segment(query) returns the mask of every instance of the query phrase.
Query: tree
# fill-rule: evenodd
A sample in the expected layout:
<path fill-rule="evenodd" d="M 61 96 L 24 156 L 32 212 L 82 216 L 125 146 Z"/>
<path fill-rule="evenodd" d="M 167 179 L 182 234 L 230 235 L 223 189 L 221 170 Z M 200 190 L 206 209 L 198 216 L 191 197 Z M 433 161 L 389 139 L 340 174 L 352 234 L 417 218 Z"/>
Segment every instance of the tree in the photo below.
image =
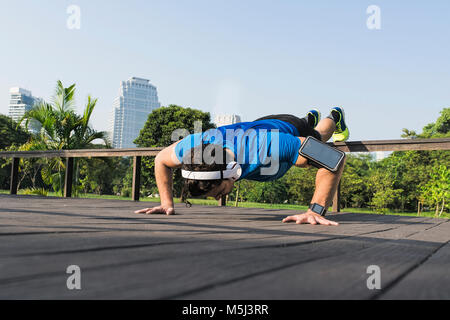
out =
<path fill-rule="evenodd" d="M 172 136 L 175 130 L 186 129 L 190 134 L 194 133 L 194 122 L 201 121 L 201 130 L 204 131 L 216 127 L 211 121 L 210 113 L 199 110 L 173 105 L 167 107 L 162 107 L 154 110 L 150 113 L 146 122 L 138 137 L 134 142 L 138 147 L 166 147 L 173 143 Z M 143 189 L 148 192 L 153 193 L 157 192 L 156 184 L 154 174 L 154 157 L 143 157 L 142 162 Z M 180 194 L 181 188 L 181 177 L 180 170 L 175 170 L 174 177 L 174 188 L 175 194 Z"/>
<path fill-rule="evenodd" d="M 377 212 L 381 213 L 385 213 L 388 209 L 392 209 L 398 206 L 403 190 L 396 187 L 396 178 L 392 171 L 395 171 L 395 168 L 390 167 L 390 164 L 381 164 L 374 170 L 373 174 L 369 177 L 368 186 L 372 194 L 370 204 Z"/>
<path fill-rule="evenodd" d="M 241 200 L 253 202 L 266 203 L 274 204 L 277 203 L 283 203 L 289 198 L 288 191 L 288 186 L 285 178 L 282 178 L 274 181 L 260 182 L 255 181 L 243 180 L 239 181 L 239 199 Z M 235 199 L 236 195 L 236 190 L 230 194 L 230 199 Z"/>
<path fill-rule="evenodd" d="M 0 114 L 0 149 L 4 149 L 14 144 L 19 145 L 24 144 L 30 138 L 30 134 L 27 132 L 9 117 L 4 115 Z"/>
<path fill-rule="evenodd" d="M 303 205 L 309 205 L 314 193 L 317 169 L 312 167 L 307 169 L 301 168 L 293 167 L 286 173 L 285 177 L 287 182 L 289 198 L 290 202 Z"/>
<path fill-rule="evenodd" d="M 42 150 L 81 149 L 90 146 L 93 141 L 100 138 L 108 147 L 109 143 L 107 137 L 107 133 L 103 131 L 95 131 L 89 124 L 91 116 L 98 100 L 88 96 L 86 105 L 81 116 L 75 113 L 75 101 L 74 97 L 75 91 L 75 83 L 67 88 L 63 86 L 62 82 L 58 80 L 54 95 L 51 103 L 41 101 L 35 105 L 23 117 L 19 123 L 25 122 L 26 127 L 31 120 L 36 121 L 41 127 L 40 132 L 31 139 L 30 144 L 35 147 Z"/>
<path fill-rule="evenodd" d="M 411 151 L 393 154 L 403 154 L 403 159 L 406 163 L 407 171 L 402 181 L 405 191 L 408 195 L 408 202 L 413 205 L 417 204 L 417 208 L 419 215 L 423 204 L 435 205 L 437 213 L 439 205 L 437 200 L 443 193 L 445 196 L 445 182 L 438 183 L 439 179 L 444 179 L 445 175 L 442 170 L 441 166 L 448 168 L 450 167 L 450 153 L 445 150 L 438 150 L 434 151 Z M 450 108 L 444 108 L 440 113 L 440 115 L 436 121 L 425 126 L 420 134 L 404 128 L 402 137 L 407 138 L 437 138 L 450 137 Z M 446 208 L 444 196 L 443 200 L 442 211 Z"/>
<path fill-rule="evenodd" d="M 431 174 L 429 179 L 425 185 L 421 188 L 422 192 L 422 197 L 425 203 L 435 206 L 435 216 L 440 216 L 445 208 L 449 206 L 450 192 L 450 169 L 444 165 L 440 165 L 432 168 Z"/>
<path fill-rule="evenodd" d="M 370 154 L 360 154 L 356 155 L 348 154 L 346 160 L 345 166 L 341 181 L 341 202 L 344 207 L 352 207 L 359 208 L 367 206 L 370 198 L 368 188 L 367 179 L 373 166 L 374 160 Z"/>
<path fill-rule="evenodd" d="M 404 128 L 402 136 L 404 138 L 439 138 L 450 137 L 450 108 L 444 108 L 440 113 L 440 115 L 435 123 L 431 123 L 425 126 L 421 134 L 418 134 L 414 131 Z"/>
<path fill-rule="evenodd" d="M 91 116 L 98 100 L 88 96 L 86 105 L 81 116 L 75 112 L 75 84 L 65 88 L 59 79 L 56 86 L 55 93 L 50 104 L 49 102 L 41 101 L 25 114 L 18 124 L 25 123 L 26 128 L 31 121 L 37 122 L 41 128 L 39 133 L 35 135 L 26 143 L 19 148 L 19 150 L 47 150 L 80 149 L 92 147 L 92 142 L 97 139 L 102 139 L 106 147 L 109 147 L 109 142 L 107 138 L 107 133 L 103 131 L 95 131 L 89 124 Z M 62 170 L 65 166 L 62 160 L 58 158 L 53 158 L 46 160 L 46 166 L 43 167 L 42 174 L 45 183 L 52 185 L 54 190 L 58 192 L 62 192 L 63 182 Z M 79 169 L 78 161 L 75 161 L 75 173 L 78 179 Z"/>
<path fill-rule="evenodd" d="M 82 159 L 80 162 L 80 173 L 79 171 L 80 192 L 87 193 L 94 193 L 99 195 L 106 194 L 113 194 L 113 180 L 119 172 L 115 171 L 122 166 L 121 165 L 120 158 L 115 157 L 111 158 L 105 157 L 100 157 L 98 158 Z"/>
<path fill-rule="evenodd" d="M 0 149 L 6 149 L 12 146 L 18 146 L 24 144 L 30 138 L 30 134 L 27 132 L 15 122 L 11 118 L 4 115 L 0 114 Z M 10 159 L 8 160 L 0 157 L 0 189 L 7 189 L 9 185 L 10 171 Z"/>

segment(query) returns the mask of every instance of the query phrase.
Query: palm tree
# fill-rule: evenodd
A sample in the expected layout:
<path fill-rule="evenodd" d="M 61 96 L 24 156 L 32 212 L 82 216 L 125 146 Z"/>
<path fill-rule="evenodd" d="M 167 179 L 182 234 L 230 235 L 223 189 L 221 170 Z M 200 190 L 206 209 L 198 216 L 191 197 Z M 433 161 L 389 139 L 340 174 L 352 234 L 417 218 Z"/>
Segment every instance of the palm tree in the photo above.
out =
<path fill-rule="evenodd" d="M 21 150 L 44 150 L 83 149 L 91 147 L 94 140 L 100 139 L 104 142 L 106 147 L 110 149 L 110 144 L 107 137 L 107 132 L 94 130 L 89 123 L 93 111 L 98 100 L 88 96 L 87 103 L 81 116 L 75 113 L 75 101 L 74 97 L 75 89 L 75 83 L 65 89 L 61 81 L 58 80 L 55 92 L 50 104 L 42 100 L 34 105 L 32 109 L 25 113 L 18 125 L 25 121 L 26 128 L 31 120 L 40 126 L 39 132 L 33 136 L 31 140 L 22 146 Z M 61 173 L 65 166 L 63 162 L 60 158 L 53 158 L 48 160 L 48 164 L 43 170 L 42 175 L 45 182 L 53 185 L 54 189 L 58 191 L 62 190 L 62 177 Z M 78 161 L 76 161 L 76 175 L 78 178 L 79 166 Z M 52 173 L 55 169 L 58 173 Z"/>
<path fill-rule="evenodd" d="M 36 145 L 37 150 L 72 149 L 82 149 L 91 146 L 92 141 L 99 139 L 103 140 L 106 146 L 109 147 L 109 142 L 107 138 L 107 133 L 103 131 L 95 131 L 89 124 L 91 116 L 97 102 L 97 100 L 89 96 L 82 116 L 75 113 L 75 102 L 74 98 L 75 88 L 75 84 L 65 89 L 62 82 L 58 80 L 55 94 L 52 99 L 52 103 L 48 103 L 44 101 L 39 102 L 23 116 L 19 123 L 25 122 L 27 128 L 30 121 L 36 121 L 40 126 L 40 132 L 34 136 L 30 143 Z"/>

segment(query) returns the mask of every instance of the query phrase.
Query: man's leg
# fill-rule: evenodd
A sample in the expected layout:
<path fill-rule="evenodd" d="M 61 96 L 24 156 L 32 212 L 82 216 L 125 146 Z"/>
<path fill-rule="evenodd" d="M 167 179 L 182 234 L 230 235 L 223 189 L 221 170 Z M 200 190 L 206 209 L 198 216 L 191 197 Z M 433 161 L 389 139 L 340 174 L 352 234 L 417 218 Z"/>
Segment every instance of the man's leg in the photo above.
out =
<path fill-rule="evenodd" d="M 322 140 L 323 142 L 327 142 L 331 137 L 336 129 L 336 123 L 332 120 L 330 118 L 326 118 L 321 120 L 318 124 L 315 129 L 317 131 L 321 134 Z"/>
<path fill-rule="evenodd" d="M 332 202 L 333 195 L 335 194 L 339 182 L 344 168 L 344 161 L 338 171 L 334 173 L 322 168 L 317 171 L 315 186 L 315 191 L 310 203 L 316 203 L 323 206 L 327 209 L 329 208 Z M 304 223 L 316 224 L 333 225 L 339 225 L 335 222 L 327 219 L 308 209 L 306 213 L 289 216 L 283 219 L 282 222 L 296 222 L 297 224 Z"/>
<path fill-rule="evenodd" d="M 315 190 L 311 203 L 317 203 L 327 208 L 331 205 L 333 197 L 336 191 L 343 172 L 345 162 L 343 162 L 337 172 L 331 172 L 324 168 L 319 169 L 316 175 Z M 327 142 L 336 132 L 337 128 L 336 121 L 341 121 L 340 126 L 345 125 L 343 117 L 338 114 L 331 114 L 328 117 L 321 120 L 315 128 L 315 129 L 321 136 L 323 142 Z"/>
<path fill-rule="evenodd" d="M 332 136 L 334 142 L 344 141 L 348 140 L 349 136 L 349 131 L 347 126 L 345 122 L 345 118 L 344 111 L 342 107 L 333 107 L 330 112 L 329 116 L 319 122 L 319 123 L 315 129 L 317 131 L 322 135 L 322 141 L 325 142 L 329 140 Z"/>
<path fill-rule="evenodd" d="M 317 203 L 324 206 L 326 208 L 330 207 L 332 203 L 333 197 L 336 192 L 337 188 L 343 172 L 345 161 L 343 161 L 338 171 L 333 173 L 326 169 L 322 168 L 317 171 L 315 185 L 315 191 L 311 203 Z"/>
<path fill-rule="evenodd" d="M 338 171 L 333 173 L 323 168 L 318 170 L 316 177 L 316 188 L 311 203 L 316 203 L 323 205 L 327 208 L 331 205 L 333 197 L 336 191 L 344 169 L 345 161 L 343 161 Z M 349 135 L 347 125 L 346 127 L 343 109 L 339 107 L 334 107 L 327 118 L 321 120 L 315 129 L 321 134 L 323 143 L 327 141 L 333 136 L 334 141 L 343 141 L 347 140 Z"/>
<path fill-rule="evenodd" d="M 318 169 L 316 176 L 315 187 L 315 191 L 310 203 L 316 203 L 328 209 L 331 205 L 334 194 L 335 194 L 344 169 L 344 160 L 337 172 L 332 172 L 324 168 Z M 308 223 L 313 224 L 338 225 L 337 223 L 326 219 L 313 212 L 309 209 L 306 213 L 289 216 L 282 220 L 284 222 Z M 329 139 L 330 129 L 323 131 L 324 137 Z M 324 119 L 323 127 L 332 127 L 330 123 Z M 308 164 L 305 158 L 303 162 L 298 166 L 305 166 Z"/>

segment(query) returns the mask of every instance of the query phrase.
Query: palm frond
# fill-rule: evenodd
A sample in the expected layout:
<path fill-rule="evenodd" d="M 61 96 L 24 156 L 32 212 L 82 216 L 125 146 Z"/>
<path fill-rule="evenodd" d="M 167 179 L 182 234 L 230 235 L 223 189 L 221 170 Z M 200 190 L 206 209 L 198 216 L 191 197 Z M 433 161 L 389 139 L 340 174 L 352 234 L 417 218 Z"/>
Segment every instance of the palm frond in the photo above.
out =
<path fill-rule="evenodd" d="M 90 95 L 88 97 L 88 101 L 84 111 L 82 119 L 84 128 L 85 127 L 87 127 L 90 120 L 90 118 L 98 100 L 97 98 L 93 99 L 92 99 Z"/>
<path fill-rule="evenodd" d="M 67 88 L 65 88 L 60 80 L 58 80 L 57 85 L 55 90 L 55 94 L 52 99 L 52 102 L 58 112 L 63 113 L 74 110 L 75 102 L 74 96 L 75 92 L 75 84 L 73 84 Z"/>
<path fill-rule="evenodd" d="M 105 131 L 92 131 L 86 136 L 84 140 L 85 144 L 89 144 L 93 141 L 99 139 L 103 140 L 106 146 L 109 146 L 110 144 L 108 138 L 108 133 Z"/>
<path fill-rule="evenodd" d="M 41 133 L 47 135 L 54 140 L 55 133 L 54 129 L 54 125 L 56 120 L 52 106 L 44 101 L 41 101 L 33 106 L 33 108 L 25 113 L 24 115 L 19 121 L 18 126 L 25 120 L 25 127 L 28 128 L 29 121 L 34 121 L 38 123 L 41 127 Z"/>
<path fill-rule="evenodd" d="M 41 127 L 40 133 L 33 137 L 31 144 L 26 147 L 40 149 L 81 149 L 85 148 L 97 139 L 102 139 L 108 147 L 110 145 L 107 132 L 97 132 L 89 126 L 90 119 L 98 100 L 89 96 L 82 115 L 78 115 L 74 109 L 74 102 L 75 84 L 65 88 L 59 79 L 56 84 L 55 93 L 50 104 L 43 101 L 39 102 L 21 118 L 19 125 L 25 121 L 26 127 L 30 121 L 36 121 Z"/>

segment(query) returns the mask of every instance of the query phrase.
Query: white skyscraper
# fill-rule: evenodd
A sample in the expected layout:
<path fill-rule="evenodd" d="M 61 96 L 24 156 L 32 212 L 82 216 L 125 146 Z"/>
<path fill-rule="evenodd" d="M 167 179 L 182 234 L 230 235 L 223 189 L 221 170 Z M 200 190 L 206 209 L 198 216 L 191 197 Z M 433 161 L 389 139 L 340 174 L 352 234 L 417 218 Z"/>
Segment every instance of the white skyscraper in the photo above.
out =
<path fill-rule="evenodd" d="M 241 118 L 239 115 L 231 114 L 219 114 L 221 115 L 216 115 L 214 118 L 214 123 L 215 123 L 217 127 L 228 125 L 241 122 Z"/>
<path fill-rule="evenodd" d="M 9 109 L 8 116 L 12 118 L 14 121 L 19 122 L 26 112 L 33 108 L 34 104 L 40 101 L 40 99 L 32 96 L 31 91 L 18 87 L 14 87 L 10 89 L 10 96 Z M 32 120 L 28 125 L 29 132 L 35 133 L 39 131 L 40 127 L 38 123 Z M 24 127 L 26 123 L 22 123 L 22 127 Z"/>
<path fill-rule="evenodd" d="M 131 148 L 135 147 L 134 141 L 138 136 L 140 131 L 144 126 L 149 114 L 155 109 L 160 107 L 157 94 L 157 90 L 155 86 L 151 84 L 149 80 L 135 77 L 132 77 L 126 81 L 122 81 L 119 90 L 119 96 L 113 101 L 113 108 L 111 126 L 110 130 L 112 135 L 111 139 L 113 144 L 113 148 Z"/>

